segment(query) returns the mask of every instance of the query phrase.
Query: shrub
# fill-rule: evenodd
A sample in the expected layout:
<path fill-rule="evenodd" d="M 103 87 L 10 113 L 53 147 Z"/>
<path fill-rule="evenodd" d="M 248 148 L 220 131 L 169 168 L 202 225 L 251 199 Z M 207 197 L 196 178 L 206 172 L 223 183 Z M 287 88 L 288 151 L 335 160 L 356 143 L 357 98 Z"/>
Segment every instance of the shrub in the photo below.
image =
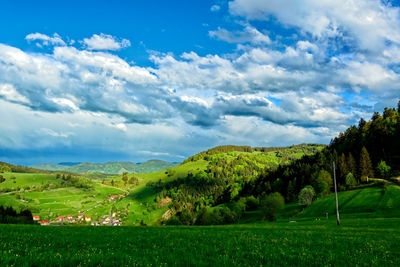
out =
<path fill-rule="evenodd" d="M 284 207 L 284 199 L 280 193 L 276 192 L 268 195 L 264 197 L 261 201 L 261 207 L 263 215 L 263 219 L 267 219 L 271 221 L 273 221 L 277 218 L 275 218 L 276 213 Z"/>
<path fill-rule="evenodd" d="M 351 188 L 357 185 L 357 182 L 353 174 L 352 173 L 348 173 L 346 176 L 345 181 L 347 188 Z"/>
<path fill-rule="evenodd" d="M 259 206 L 259 200 L 253 196 L 250 196 L 246 198 L 246 210 L 250 211 L 251 210 L 256 210 Z"/>
<path fill-rule="evenodd" d="M 165 222 L 166 225 L 182 225 L 182 222 L 175 216 L 172 217 Z"/>
<path fill-rule="evenodd" d="M 388 178 L 390 175 L 391 167 L 387 165 L 385 161 L 380 161 L 377 166 L 377 171 L 382 178 Z"/>
<path fill-rule="evenodd" d="M 306 186 L 300 191 L 299 196 L 299 200 L 300 204 L 304 205 L 309 206 L 312 204 L 313 199 L 315 195 L 315 192 L 312 186 Z"/>

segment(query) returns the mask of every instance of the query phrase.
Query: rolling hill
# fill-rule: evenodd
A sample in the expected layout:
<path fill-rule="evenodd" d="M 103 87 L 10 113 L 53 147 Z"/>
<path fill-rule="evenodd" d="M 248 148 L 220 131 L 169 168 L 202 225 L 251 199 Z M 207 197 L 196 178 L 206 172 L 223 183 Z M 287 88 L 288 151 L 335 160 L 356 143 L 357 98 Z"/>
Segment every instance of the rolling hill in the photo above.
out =
<path fill-rule="evenodd" d="M 198 173 L 205 173 L 209 169 L 225 167 L 226 172 L 235 179 L 231 181 L 243 181 L 247 179 L 255 179 L 262 171 L 276 167 L 280 164 L 288 164 L 292 161 L 303 156 L 312 154 L 323 149 L 325 145 L 309 144 L 303 144 L 284 148 L 256 148 L 229 146 L 217 147 L 200 153 L 189 158 L 180 165 L 158 172 L 138 174 L 129 174 L 128 179 L 137 179 L 132 183 L 122 181 L 122 175 L 112 176 L 102 179 L 88 179 L 89 174 L 83 174 L 79 179 L 85 181 L 89 185 L 82 188 L 80 182 L 72 184 L 62 177 L 50 172 L 45 175 L 37 174 L 27 174 L 15 172 L 4 173 L 5 182 L 0 183 L 0 189 L 6 193 L 0 194 L 0 205 L 12 206 L 18 209 L 28 208 L 36 215 L 46 218 L 53 219 L 60 215 L 73 214 L 84 211 L 86 215 L 96 218 L 108 214 L 111 208 L 124 214 L 123 223 L 127 225 L 136 225 L 143 224 L 152 225 L 159 224 L 163 215 L 168 211 L 173 203 L 167 196 L 160 196 L 163 186 L 172 188 L 178 180 L 180 184 Z M 122 194 L 129 192 L 127 197 L 110 202 L 107 196 Z M 149 161 L 140 165 L 150 168 L 161 166 L 159 161 Z M 87 164 L 79 164 L 68 170 L 78 172 L 86 169 L 77 167 Z M 121 163 L 118 168 L 127 166 Z M 27 168 L 36 171 L 37 169 Z"/>

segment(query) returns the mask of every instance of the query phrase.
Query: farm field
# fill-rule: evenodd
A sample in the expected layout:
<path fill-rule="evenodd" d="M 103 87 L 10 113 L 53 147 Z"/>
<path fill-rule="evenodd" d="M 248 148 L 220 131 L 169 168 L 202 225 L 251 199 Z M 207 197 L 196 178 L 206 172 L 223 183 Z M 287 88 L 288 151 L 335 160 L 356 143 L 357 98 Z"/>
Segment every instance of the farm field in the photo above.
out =
<path fill-rule="evenodd" d="M 345 219 L 339 228 L 333 220 L 327 220 L 290 223 L 286 222 L 204 227 L 62 227 L 46 227 L 23 225 L 0 225 L 0 239 L 2 250 L 0 265 L 58 265 L 71 266 L 80 264 L 92 266 L 101 265 L 128 266 L 161 265 L 196 265 L 203 266 L 216 265 L 225 266 L 229 265 L 254 266 L 264 265 L 285 266 L 318 266 L 325 265 L 348 266 L 364 265 L 371 266 L 400 266 L 400 219 Z"/>

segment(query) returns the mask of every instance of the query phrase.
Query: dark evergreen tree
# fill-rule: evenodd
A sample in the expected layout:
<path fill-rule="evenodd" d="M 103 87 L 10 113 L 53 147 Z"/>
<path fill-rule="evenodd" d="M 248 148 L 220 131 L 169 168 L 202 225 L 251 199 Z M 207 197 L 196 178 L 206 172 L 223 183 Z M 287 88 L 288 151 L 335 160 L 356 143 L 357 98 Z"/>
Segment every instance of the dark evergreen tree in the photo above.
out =
<path fill-rule="evenodd" d="M 348 172 L 353 174 L 353 175 L 357 174 L 357 166 L 356 161 L 353 156 L 351 152 L 348 155 L 347 160 L 347 164 Z M 347 174 L 346 175 L 347 177 Z"/>
<path fill-rule="evenodd" d="M 346 176 L 349 172 L 349 169 L 347 165 L 346 157 L 344 153 L 342 153 L 339 157 L 337 167 L 338 165 L 339 176 L 340 177 L 338 177 L 340 181 L 344 181 Z"/>
<path fill-rule="evenodd" d="M 360 154 L 360 163 L 359 165 L 360 169 L 359 173 L 360 173 L 361 180 L 370 178 L 374 176 L 373 168 L 371 159 L 367 150 L 365 147 L 363 147 Z"/>

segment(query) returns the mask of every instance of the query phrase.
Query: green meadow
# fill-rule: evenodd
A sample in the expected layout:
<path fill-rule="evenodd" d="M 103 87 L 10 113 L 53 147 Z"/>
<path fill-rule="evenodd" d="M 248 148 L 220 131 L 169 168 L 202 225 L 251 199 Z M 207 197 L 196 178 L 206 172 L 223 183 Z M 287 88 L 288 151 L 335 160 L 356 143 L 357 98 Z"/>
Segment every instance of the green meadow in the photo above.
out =
<path fill-rule="evenodd" d="M 29 266 L 45 265 L 52 266 L 76 266 L 80 265 L 95 266 L 166 266 L 174 265 L 223 266 L 326 266 L 330 265 L 341 266 L 400 266 L 400 219 L 344 219 L 341 226 L 336 226 L 335 220 L 310 221 L 293 223 L 285 222 L 222 226 L 160 227 L 47 227 L 20 225 L 0 225 L 0 238 L 2 249 L 0 260 L 0 265 Z"/>

